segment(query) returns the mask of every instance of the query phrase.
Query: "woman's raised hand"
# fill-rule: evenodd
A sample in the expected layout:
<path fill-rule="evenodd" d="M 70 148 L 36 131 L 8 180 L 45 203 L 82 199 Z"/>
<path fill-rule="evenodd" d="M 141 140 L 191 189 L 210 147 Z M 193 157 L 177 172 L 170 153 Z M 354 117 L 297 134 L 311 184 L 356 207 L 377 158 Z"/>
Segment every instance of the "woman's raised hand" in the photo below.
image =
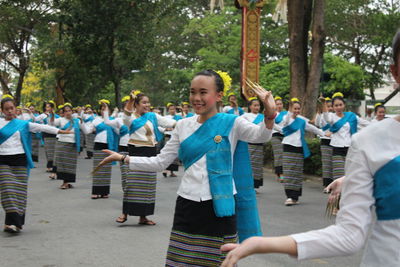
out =
<path fill-rule="evenodd" d="M 247 84 L 253 91 L 263 103 L 265 110 L 264 112 L 267 118 L 273 117 L 276 113 L 276 106 L 275 101 L 271 92 L 272 91 L 268 91 L 259 85 L 259 84 L 251 82 L 252 81 L 248 80 L 246 82 Z"/>

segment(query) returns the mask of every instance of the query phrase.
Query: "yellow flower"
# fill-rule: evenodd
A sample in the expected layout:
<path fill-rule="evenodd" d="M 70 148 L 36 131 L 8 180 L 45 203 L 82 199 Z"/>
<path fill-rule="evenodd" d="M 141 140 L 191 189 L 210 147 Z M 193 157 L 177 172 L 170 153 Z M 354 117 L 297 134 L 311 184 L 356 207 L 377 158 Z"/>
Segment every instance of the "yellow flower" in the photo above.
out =
<path fill-rule="evenodd" d="M 31 102 L 27 102 L 25 106 L 28 108 L 33 105 L 32 104 Z"/>
<path fill-rule="evenodd" d="M 2 99 L 9 98 L 14 99 L 14 97 L 13 96 L 9 94 L 6 94 L 2 96 Z"/>
<path fill-rule="evenodd" d="M 124 102 L 129 101 L 130 97 L 131 96 L 124 96 L 121 100 L 121 102 Z"/>
<path fill-rule="evenodd" d="M 325 100 L 326 101 L 330 101 L 333 100 L 329 97 L 326 97 Z"/>
<path fill-rule="evenodd" d="M 257 100 L 257 97 L 251 97 L 247 100 L 250 102 L 254 100 Z"/>
<path fill-rule="evenodd" d="M 276 102 L 278 100 L 282 100 L 282 97 L 278 96 L 277 95 L 274 99 Z"/>
<path fill-rule="evenodd" d="M 298 98 L 294 97 L 295 98 L 291 98 L 291 102 L 300 102 Z"/>
<path fill-rule="evenodd" d="M 110 101 L 105 99 L 103 99 L 99 100 L 99 102 L 100 106 L 101 104 L 105 104 L 110 105 Z"/>
<path fill-rule="evenodd" d="M 344 97 L 343 93 L 339 92 L 337 92 L 333 94 L 332 98 L 339 97 L 344 98 Z"/>
<path fill-rule="evenodd" d="M 189 102 L 182 102 L 182 105 L 190 105 Z"/>
<path fill-rule="evenodd" d="M 223 89 L 224 95 L 230 90 L 232 82 L 232 79 L 227 72 L 219 71 L 214 71 L 219 74 L 219 75 L 222 79 L 224 84 L 224 91 Z"/>
<path fill-rule="evenodd" d="M 373 106 L 376 108 L 378 106 L 383 106 L 383 104 L 381 103 L 377 103 Z"/>
<path fill-rule="evenodd" d="M 135 90 L 133 93 L 136 97 L 137 95 L 143 93 L 139 90 Z"/>
<path fill-rule="evenodd" d="M 174 106 L 174 104 L 172 103 L 167 103 L 166 107 L 169 108 L 170 106 Z"/>
<path fill-rule="evenodd" d="M 64 107 L 68 106 L 72 108 L 72 104 L 68 102 L 67 102 L 62 106 Z"/>
<path fill-rule="evenodd" d="M 59 104 L 58 109 L 62 109 L 64 106 L 65 105 L 60 105 Z"/>
<path fill-rule="evenodd" d="M 50 103 L 54 105 L 55 107 L 56 103 L 52 100 L 48 101 L 48 103 Z"/>
<path fill-rule="evenodd" d="M 86 108 L 90 108 L 93 107 L 89 104 L 86 104 L 85 107 Z"/>

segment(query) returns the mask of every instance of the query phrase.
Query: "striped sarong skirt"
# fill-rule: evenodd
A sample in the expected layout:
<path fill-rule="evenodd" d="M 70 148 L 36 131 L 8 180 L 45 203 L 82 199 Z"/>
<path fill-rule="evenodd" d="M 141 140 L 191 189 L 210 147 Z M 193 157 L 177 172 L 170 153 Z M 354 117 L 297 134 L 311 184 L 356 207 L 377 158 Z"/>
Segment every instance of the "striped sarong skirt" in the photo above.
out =
<path fill-rule="evenodd" d="M 91 133 L 92 134 L 87 134 L 86 137 L 86 146 L 87 156 L 89 157 L 93 157 L 94 143 L 95 138 L 95 134 Z"/>
<path fill-rule="evenodd" d="M 60 145 L 60 143 L 56 137 L 55 149 L 54 153 L 53 166 L 52 172 L 55 173 L 57 172 L 57 163 L 56 154 L 55 152 L 60 148 L 58 148 Z"/>
<path fill-rule="evenodd" d="M 126 181 L 125 186 L 123 202 L 123 213 L 133 216 L 146 216 L 154 214 L 155 205 L 156 191 L 157 173 L 138 170 L 128 170 L 126 177 Z M 128 145 L 129 153 L 130 156 L 139 156 L 148 157 L 155 156 L 157 152 L 157 147 L 137 147 L 133 145 Z"/>
<path fill-rule="evenodd" d="M 332 181 L 332 155 L 333 149 L 331 145 L 330 147 L 330 139 L 321 139 L 321 152 L 322 170 L 323 186 L 325 187 L 329 185 Z"/>
<path fill-rule="evenodd" d="M 214 212 L 212 200 L 197 202 L 185 199 L 179 196 L 176 203 L 173 226 L 170 238 L 166 261 L 166 266 L 220 266 L 226 255 L 219 250 L 221 246 L 228 243 L 237 243 L 236 216 L 224 217 L 217 217 Z"/>
<path fill-rule="evenodd" d="M 47 168 L 52 168 L 53 166 L 54 156 L 55 152 L 56 140 L 57 142 L 56 135 L 51 134 L 43 133 L 44 143 L 44 147 L 47 160 Z"/>
<path fill-rule="evenodd" d="M 57 163 L 57 179 L 62 180 L 66 183 L 75 183 L 76 179 L 77 159 L 78 155 L 76 148 L 75 143 L 59 142 L 55 155 Z"/>
<path fill-rule="evenodd" d="M 271 139 L 271 143 L 273 152 L 274 162 L 275 174 L 279 176 L 283 173 L 282 154 L 283 156 L 283 147 L 282 143 L 283 137 L 284 136 L 279 133 L 274 133 Z"/>
<path fill-rule="evenodd" d="M 41 140 L 37 138 L 35 133 L 32 133 L 32 140 L 31 144 L 32 148 L 32 160 L 35 162 L 39 162 L 39 148 Z"/>
<path fill-rule="evenodd" d="M 348 151 L 348 147 L 333 147 L 332 158 L 332 176 L 333 180 L 340 178 L 345 175 L 345 164 L 346 156 Z"/>
<path fill-rule="evenodd" d="M 99 195 L 104 196 L 110 194 L 111 177 L 112 165 L 113 164 L 109 163 L 101 167 L 100 170 L 94 174 L 93 173 L 92 195 Z M 94 170 L 102 160 L 109 155 L 101 150 L 108 149 L 108 145 L 104 143 L 95 143 L 93 153 L 93 168 Z"/>
<path fill-rule="evenodd" d="M 249 142 L 248 149 L 249 147 L 249 152 L 251 163 L 252 171 L 254 179 L 254 188 L 258 188 L 263 185 L 263 168 L 264 152 L 264 148 L 263 144 L 250 144 Z"/>
<path fill-rule="evenodd" d="M 14 225 L 20 228 L 24 225 L 27 200 L 27 194 L 28 174 L 26 164 L 26 158 L 25 154 L 20 154 L 16 155 L 0 155 L 0 191 L 2 207 L 5 211 L 5 225 Z"/>
<path fill-rule="evenodd" d="M 125 192 L 125 188 L 126 182 L 127 173 L 129 172 L 129 168 L 128 164 L 124 164 L 118 163 L 120 164 L 121 178 L 121 183 L 123 191 L 124 192 Z M 128 147 L 126 146 L 119 146 L 119 153 L 123 155 L 129 155 L 128 151 Z"/>
<path fill-rule="evenodd" d="M 283 158 L 282 156 L 283 168 L 284 188 L 287 197 L 297 201 L 302 194 L 302 190 L 303 176 L 304 161 L 303 148 L 284 144 L 283 147 Z"/>

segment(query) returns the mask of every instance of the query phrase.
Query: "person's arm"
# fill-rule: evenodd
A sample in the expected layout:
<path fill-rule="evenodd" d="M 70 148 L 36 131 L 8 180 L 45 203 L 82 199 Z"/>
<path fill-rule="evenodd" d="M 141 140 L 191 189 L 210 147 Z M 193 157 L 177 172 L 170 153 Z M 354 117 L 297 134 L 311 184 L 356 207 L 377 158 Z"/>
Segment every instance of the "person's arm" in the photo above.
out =
<path fill-rule="evenodd" d="M 34 122 L 43 122 L 44 119 L 48 117 L 48 115 L 44 113 L 40 114 L 39 116 L 35 117 L 34 118 Z"/>
<path fill-rule="evenodd" d="M 361 119 L 358 115 L 357 118 L 357 125 L 358 127 L 356 128 L 361 129 L 369 125 L 371 122 L 362 118 Z"/>
<path fill-rule="evenodd" d="M 61 125 L 61 118 L 55 118 L 51 126 L 58 127 L 62 126 Z"/>
<path fill-rule="evenodd" d="M 68 134 L 72 133 L 71 131 L 67 130 L 61 130 L 52 126 L 41 124 L 29 122 L 29 131 L 33 133 L 42 132 L 43 132 L 55 135 L 56 134 Z"/>
<path fill-rule="evenodd" d="M 309 123 L 306 123 L 306 131 L 311 132 L 315 134 L 320 136 L 324 136 L 325 135 L 323 131 L 315 126 Z"/>
<path fill-rule="evenodd" d="M 323 112 L 323 118 L 325 121 L 325 122 L 330 124 L 333 125 L 333 113 L 329 112 Z"/>
<path fill-rule="evenodd" d="M 175 160 L 178 155 L 180 144 L 177 127 L 172 133 L 171 139 L 167 143 L 158 155 L 154 157 L 125 157 L 118 153 L 108 150 L 103 150 L 110 155 L 104 159 L 98 166 L 102 166 L 110 162 L 116 161 L 120 161 L 123 159 L 126 164 L 129 164 L 129 168 L 132 170 L 137 170 L 153 172 L 159 172 L 164 170 Z"/>
<path fill-rule="evenodd" d="M 264 122 L 261 122 L 261 123 L 257 125 L 253 123 L 248 121 L 241 117 L 238 117 L 235 121 L 234 125 L 235 133 L 237 134 L 237 138 L 240 140 L 247 142 L 254 143 L 264 143 L 270 140 L 272 136 L 272 130 L 267 128 Z"/>
<path fill-rule="evenodd" d="M 369 229 L 372 221 L 372 207 L 375 202 L 373 195 L 373 178 L 369 168 L 366 156 L 358 147 L 357 141 L 353 141 L 352 145 L 349 150 L 346 163 L 346 177 L 344 181 L 342 196 L 340 203 L 340 209 L 336 220 L 336 224 L 323 229 L 292 235 L 289 237 L 280 237 L 275 239 L 262 237 L 257 238 L 257 242 L 253 241 L 256 238 L 250 238 L 248 242 L 244 242 L 240 245 L 224 245 L 221 250 L 227 251 L 231 250 L 227 257 L 226 264 L 222 266 L 234 266 L 227 263 L 233 264 L 242 258 L 255 253 L 285 253 L 291 255 L 297 256 L 299 260 L 347 255 L 355 253 L 363 247 L 368 236 Z M 294 240 L 297 249 L 292 247 L 293 243 L 290 238 Z"/>
<path fill-rule="evenodd" d="M 177 122 L 173 119 L 169 118 L 156 114 L 157 121 L 159 126 L 163 127 L 164 128 L 174 128 Z"/>
<path fill-rule="evenodd" d="M 116 129 L 119 129 L 119 124 L 117 119 L 111 120 L 109 118 L 109 113 L 108 109 L 104 111 L 103 116 L 104 122 L 105 124 L 110 126 Z"/>

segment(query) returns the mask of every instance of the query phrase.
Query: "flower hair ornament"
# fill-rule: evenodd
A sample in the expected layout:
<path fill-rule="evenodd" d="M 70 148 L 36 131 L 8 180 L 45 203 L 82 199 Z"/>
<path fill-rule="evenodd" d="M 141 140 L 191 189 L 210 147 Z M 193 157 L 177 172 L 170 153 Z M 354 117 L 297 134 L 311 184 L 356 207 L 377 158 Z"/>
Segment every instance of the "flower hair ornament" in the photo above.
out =
<path fill-rule="evenodd" d="M 278 100 L 282 100 L 282 97 L 278 96 L 277 95 L 274 99 L 276 102 Z"/>
<path fill-rule="evenodd" d="M 332 98 L 339 97 L 344 98 L 344 97 L 343 93 L 339 92 L 337 92 L 333 94 Z"/>
<path fill-rule="evenodd" d="M 293 103 L 298 102 L 300 102 L 298 98 L 294 97 L 292 98 L 291 99 L 292 104 Z"/>
<path fill-rule="evenodd" d="M 221 78 L 222 79 L 224 84 L 224 88 L 223 90 L 224 96 L 230 90 L 232 83 L 232 79 L 227 72 L 225 72 L 218 70 L 220 71 L 215 71 Z"/>
<path fill-rule="evenodd" d="M 248 102 L 250 102 L 254 100 L 258 100 L 258 98 L 256 97 L 250 97 L 248 100 Z"/>
<path fill-rule="evenodd" d="M 379 106 L 383 106 L 383 104 L 379 102 L 378 104 L 377 102 L 374 106 L 375 108 Z"/>
<path fill-rule="evenodd" d="M 101 99 L 101 101 L 100 99 L 98 103 L 101 105 L 101 104 L 105 104 L 110 105 L 110 101 L 106 99 Z"/>
<path fill-rule="evenodd" d="M 121 102 L 124 102 L 129 101 L 130 97 L 131 96 L 124 96 L 121 100 Z"/>
<path fill-rule="evenodd" d="M 6 94 L 2 96 L 2 99 L 11 98 L 9 99 L 14 99 L 14 97 L 13 96 L 9 94 Z"/>
<path fill-rule="evenodd" d="M 167 103 L 166 106 L 168 109 L 170 106 L 174 106 L 174 104 L 173 103 Z"/>
<path fill-rule="evenodd" d="M 330 101 L 333 100 L 329 97 L 326 97 L 325 100 L 326 101 Z"/>

